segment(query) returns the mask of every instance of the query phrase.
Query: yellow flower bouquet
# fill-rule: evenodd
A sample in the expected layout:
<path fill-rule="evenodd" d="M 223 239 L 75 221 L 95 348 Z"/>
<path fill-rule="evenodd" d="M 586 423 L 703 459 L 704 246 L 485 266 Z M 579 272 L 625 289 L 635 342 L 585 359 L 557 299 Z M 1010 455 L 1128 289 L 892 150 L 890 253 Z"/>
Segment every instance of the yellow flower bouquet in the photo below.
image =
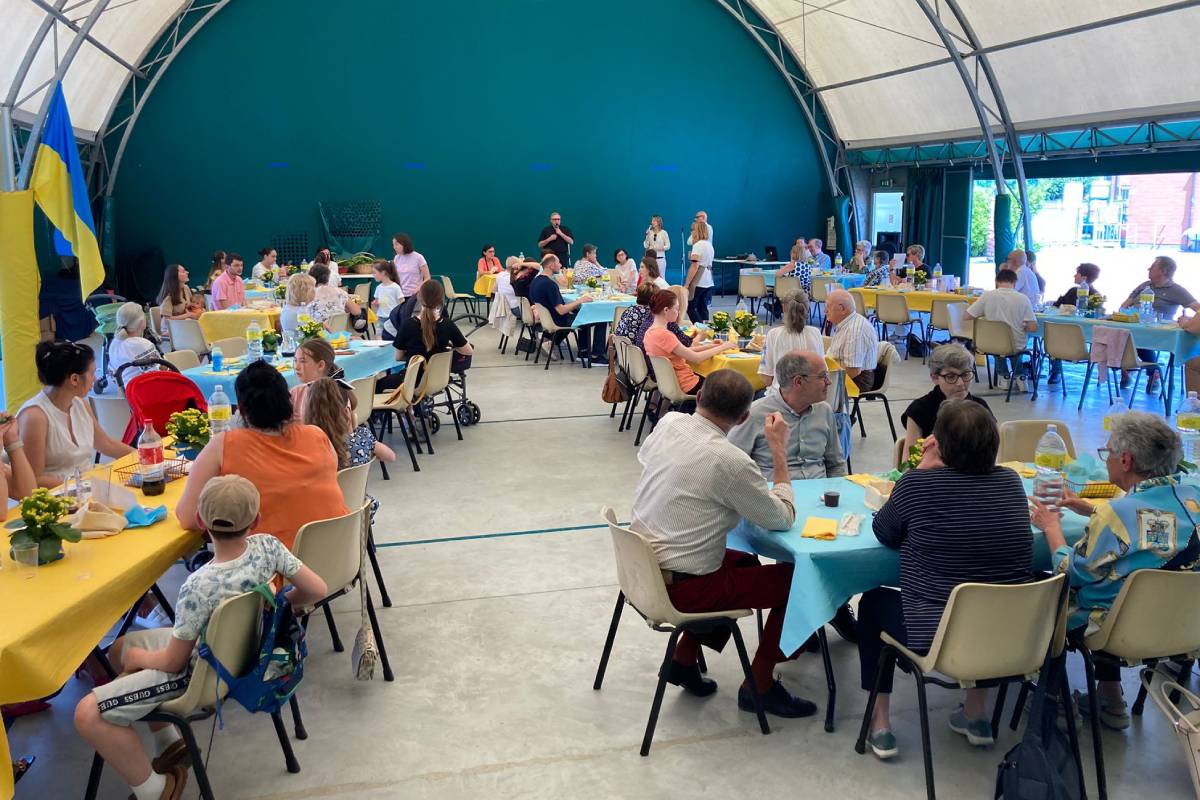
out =
<path fill-rule="evenodd" d="M 308 315 L 299 315 L 297 330 L 301 342 L 309 339 L 321 337 L 325 330 L 323 325 Z"/>
<path fill-rule="evenodd" d="M 730 324 L 730 318 L 728 313 L 723 311 L 718 311 L 711 314 L 710 321 L 710 327 L 717 333 L 723 333 L 729 330 Z"/>
<path fill-rule="evenodd" d="M 81 540 L 81 532 L 65 522 L 59 521 L 70 511 L 70 505 L 65 498 L 53 495 L 46 488 L 38 488 L 20 502 L 20 518 L 6 523 L 5 527 L 14 530 L 10 535 L 10 547 L 38 544 L 38 563 L 43 565 L 62 558 L 63 554 L 62 541 L 77 542 Z"/>
<path fill-rule="evenodd" d="M 758 319 L 756 315 L 747 311 L 741 310 L 736 311 L 731 324 L 733 328 L 740 337 L 744 338 L 748 338 L 752 336 L 758 324 Z"/>

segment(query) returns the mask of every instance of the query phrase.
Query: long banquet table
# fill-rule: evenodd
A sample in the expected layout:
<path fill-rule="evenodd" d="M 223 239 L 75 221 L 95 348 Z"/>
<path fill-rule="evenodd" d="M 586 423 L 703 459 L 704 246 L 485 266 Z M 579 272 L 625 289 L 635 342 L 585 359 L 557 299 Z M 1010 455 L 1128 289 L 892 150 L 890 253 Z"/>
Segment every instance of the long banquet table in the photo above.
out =
<path fill-rule="evenodd" d="M 369 345 L 359 340 L 351 340 L 350 347 L 354 354 L 336 356 L 336 364 L 343 369 L 347 380 L 354 381 L 382 372 L 403 369 L 404 364 L 395 361 L 395 349 L 388 343 Z M 185 375 L 198 385 L 205 397 L 210 396 L 219 383 L 232 402 L 237 403 L 234 385 L 237 375 L 247 363 L 244 358 L 226 359 L 223 370 L 219 372 L 214 371 L 211 364 L 205 364 L 183 371 Z M 292 366 L 291 359 L 276 364 L 290 387 L 300 383 Z"/>

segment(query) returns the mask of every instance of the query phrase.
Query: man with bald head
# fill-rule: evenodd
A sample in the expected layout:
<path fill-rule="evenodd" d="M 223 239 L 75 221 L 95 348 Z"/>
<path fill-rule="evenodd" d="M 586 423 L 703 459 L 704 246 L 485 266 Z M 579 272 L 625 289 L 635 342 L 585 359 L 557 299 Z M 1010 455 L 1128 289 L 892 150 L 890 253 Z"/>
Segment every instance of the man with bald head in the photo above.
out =
<path fill-rule="evenodd" d="M 828 352 L 843 368 L 847 374 L 861 390 L 868 391 L 874 388 L 874 373 L 878 358 L 878 337 L 871 323 L 857 311 L 852 296 L 845 289 L 837 289 L 829 294 L 826 303 L 826 317 L 835 326 Z"/>
<path fill-rule="evenodd" d="M 1035 272 L 1029 267 L 1026 252 L 1022 249 L 1015 249 L 1007 256 L 1006 268 L 1013 271 L 1017 277 L 1014 289 L 1028 298 L 1032 307 L 1036 308 L 1041 299 L 1041 289 Z"/>
<path fill-rule="evenodd" d="M 824 252 L 822 240 L 817 238 L 811 238 L 807 244 L 807 248 L 809 253 L 815 261 L 816 267 L 821 270 L 827 272 L 831 270 L 832 266 L 830 256 Z"/>
<path fill-rule="evenodd" d="M 694 222 L 704 222 L 708 227 L 708 240 L 711 244 L 714 240 L 714 235 L 713 226 L 708 221 L 708 217 L 706 211 L 700 210 L 694 215 Z M 694 245 L 693 237 L 690 233 L 686 242 L 688 246 Z"/>

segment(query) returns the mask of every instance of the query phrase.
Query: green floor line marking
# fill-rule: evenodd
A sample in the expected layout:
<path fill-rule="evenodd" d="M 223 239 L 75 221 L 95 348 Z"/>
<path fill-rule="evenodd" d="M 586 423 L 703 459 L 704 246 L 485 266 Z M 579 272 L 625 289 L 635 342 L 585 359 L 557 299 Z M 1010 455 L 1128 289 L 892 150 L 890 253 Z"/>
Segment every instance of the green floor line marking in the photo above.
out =
<path fill-rule="evenodd" d="M 376 547 L 381 548 L 420 545 L 424 544 L 454 542 L 484 539 L 502 538 L 562 532 L 575 532 L 607 528 L 607 523 L 559 528 L 539 529 L 481 534 L 477 534 L 407 541 L 387 542 L 377 542 Z M 618 523 L 624 525 L 629 523 Z"/>

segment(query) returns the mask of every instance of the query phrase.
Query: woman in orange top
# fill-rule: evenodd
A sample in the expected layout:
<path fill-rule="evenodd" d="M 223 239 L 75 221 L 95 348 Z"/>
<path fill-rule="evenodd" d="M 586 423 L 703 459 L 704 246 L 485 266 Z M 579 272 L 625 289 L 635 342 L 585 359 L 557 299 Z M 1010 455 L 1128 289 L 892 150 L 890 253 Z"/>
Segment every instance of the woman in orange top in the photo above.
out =
<path fill-rule="evenodd" d="M 219 475 L 238 474 L 250 480 L 260 492 L 260 519 L 253 532 L 275 535 L 291 550 L 299 529 L 309 522 L 341 516 L 347 513 L 337 478 L 337 457 L 325 433 L 318 427 L 293 421 L 293 409 L 286 381 L 275 368 L 263 361 L 255 361 L 240 372 L 235 383 L 239 412 L 245 426 L 214 436 L 196 459 L 176 511 L 180 523 L 190 529 L 198 529 L 197 506 L 201 491 L 209 479 Z"/>
<path fill-rule="evenodd" d="M 499 273 L 503 268 L 499 259 L 497 258 L 494 245 L 488 244 L 483 247 L 481 253 L 481 257 L 477 263 L 477 275 L 494 274 Z"/>
<path fill-rule="evenodd" d="M 736 348 L 736 344 L 727 341 L 702 343 L 698 341 L 689 346 L 683 345 L 678 338 L 667 326 L 679 318 L 678 297 L 670 290 L 660 290 L 651 297 L 650 308 L 654 321 L 644 335 L 643 348 L 647 356 L 658 356 L 668 358 L 675 372 L 678 383 L 683 391 L 693 395 L 704 379 L 693 371 L 690 365 L 700 363 L 722 352 Z"/>

